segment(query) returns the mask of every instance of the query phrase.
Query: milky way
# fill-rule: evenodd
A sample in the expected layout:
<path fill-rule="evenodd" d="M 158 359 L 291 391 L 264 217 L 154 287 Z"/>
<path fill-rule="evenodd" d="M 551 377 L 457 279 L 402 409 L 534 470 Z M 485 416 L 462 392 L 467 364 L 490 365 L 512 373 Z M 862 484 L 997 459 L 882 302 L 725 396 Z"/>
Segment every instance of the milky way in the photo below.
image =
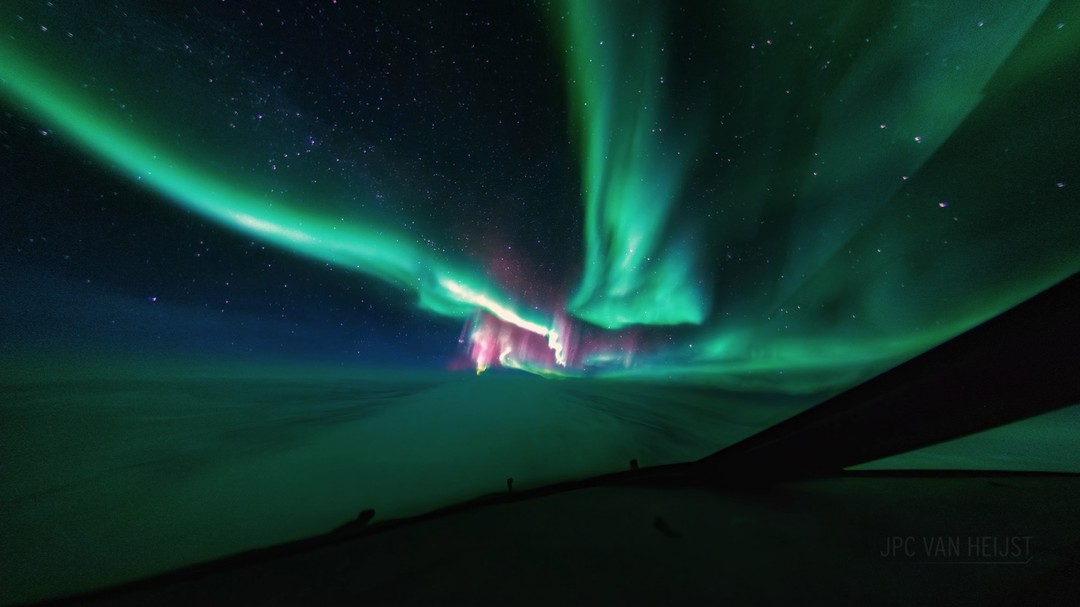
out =
<path fill-rule="evenodd" d="M 567 2 L 534 9 L 538 30 L 522 45 L 561 66 L 562 107 L 569 129 L 565 153 L 574 170 L 553 161 L 544 169 L 580 181 L 580 200 L 541 200 L 532 204 L 574 209 L 581 223 L 538 222 L 533 237 L 550 251 L 581 248 L 581 260 L 543 272 L 543 260 L 526 255 L 505 272 L 494 271 L 490 242 L 459 227 L 466 220 L 413 222 L 426 186 L 384 162 L 372 169 L 401 201 L 386 204 L 360 171 L 344 177 L 309 159 L 313 149 L 330 164 L 368 149 L 360 137 L 324 140 L 331 100 L 310 99 L 291 80 L 290 56 L 257 47 L 197 11 L 180 18 L 149 20 L 134 6 L 94 8 L 14 2 L 0 9 L 0 93 L 11 108 L 174 203 L 248 237 L 407 291 L 422 310 L 466 323 L 459 347 L 477 372 L 499 366 L 555 376 L 661 377 L 749 389 L 816 391 L 846 385 L 923 351 L 1033 295 L 1080 269 L 1076 152 L 1080 119 L 1067 77 L 1080 56 L 1080 6 L 1073 2 L 979 3 L 790 6 L 709 3 L 673 11 L 666 3 Z M 365 28 L 326 34 L 325 23 L 349 22 L 337 5 L 303 33 L 329 37 L 358 71 L 378 60 L 405 74 L 410 64 L 365 38 Z M 423 148 L 424 133 L 387 131 L 379 147 Z M 506 206 L 502 193 L 475 187 L 477 205 Z M 373 117 L 380 97 L 361 91 L 355 95 Z M 462 141 L 461 155 L 472 156 L 490 144 Z M 479 181 L 474 173 L 449 176 L 456 182 Z M 438 173 L 417 152 L 413 165 Z M 242 134 L 234 139 L 215 134 L 217 128 Z M 340 79 L 327 65 L 321 81 Z M 496 158 L 481 169 L 501 171 Z"/>

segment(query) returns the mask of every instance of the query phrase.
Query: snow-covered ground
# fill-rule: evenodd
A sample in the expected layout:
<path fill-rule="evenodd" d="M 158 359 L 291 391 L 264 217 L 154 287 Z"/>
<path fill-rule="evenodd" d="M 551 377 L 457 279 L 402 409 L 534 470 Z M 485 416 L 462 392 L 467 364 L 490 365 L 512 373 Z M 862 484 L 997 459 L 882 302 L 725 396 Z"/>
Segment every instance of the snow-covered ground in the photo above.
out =
<path fill-rule="evenodd" d="M 419 374 L 372 374 L 362 377 L 321 378 L 275 374 L 247 379 L 222 377 L 25 383 L 0 386 L 0 560 L 4 581 L 0 602 L 24 601 L 91 589 L 251 548 L 326 532 L 372 507 L 377 520 L 412 515 L 484 494 L 505 491 L 509 476 L 517 489 L 626 469 L 633 458 L 645 466 L 696 459 L 802 410 L 816 399 L 743 395 L 654 384 L 592 380 L 546 380 L 524 375 Z"/>

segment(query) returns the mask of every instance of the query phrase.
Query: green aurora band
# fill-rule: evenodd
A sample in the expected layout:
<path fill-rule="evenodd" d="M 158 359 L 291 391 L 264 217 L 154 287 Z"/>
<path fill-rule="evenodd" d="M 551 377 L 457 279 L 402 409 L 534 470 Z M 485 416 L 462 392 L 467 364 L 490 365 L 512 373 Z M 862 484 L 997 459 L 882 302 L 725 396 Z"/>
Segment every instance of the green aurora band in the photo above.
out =
<path fill-rule="evenodd" d="M 570 84 L 570 106 L 582 140 L 585 256 L 581 284 L 569 303 L 569 311 L 578 317 L 611 330 L 635 324 L 662 325 L 703 322 L 709 313 L 708 299 L 698 280 L 696 253 L 687 235 L 671 230 L 672 212 L 679 202 L 687 170 L 685 164 L 698 144 L 687 132 L 665 135 L 665 112 L 671 113 L 663 91 L 662 14 L 655 5 L 644 10 L 617 3 L 568 1 L 566 5 L 566 51 Z M 616 17 L 629 13 L 629 21 Z"/>
<path fill-rule="evenodd" d="M 887 5 L 732 3 L 690 18 L 721 28 L 733 21 L 731 38 L 740 41 L 705 55 L 723 68 L 704 75 L 729 81 L 688 102 L 666 98 L 663 55 L 675 55 L 676 39 L 657 39 L 667 24 L 652 11 L 619 4 L 563 2 L 560 18 L 583 167 L 586 261 L 571 312 L 598 325 L 695 323 L 694 338 L 639 366 L 612 375 L 695 379 L 742 389 L 823 390 L 845 387 L 941 343 L 1080 270 L 1080 214 L 1072 188 L 1076 147 L 1076 106 L 1059 87 L 1061 74 L 1072 73 L 1080 56 L 1080 5 L 1070 2 L 893 3 Z M 686 231 L 677 229 L 679 194 L 696 171 L 715 171 L 708 155 L 693 153 L 716 115 L 740 126 L 736 129 L 713 128 L 712 141 L 733 141 L 716 155 L 751 158 L 739 171 L 704 180 L 719 194 L 705 205 L 722 212 L 711 221 L 699 209 L 689 219 L 701 228 L 696 251 L 686 252 Z M 753 226 L 779 220 L 788 225 L 786 239 L 762 274 L 720 281 L 711 310 L 697 259 L 741 241 L 769 238 Z M 806 21 L 829 23 L 808 36 L 790 27 Z M 1011 173 L 1004 191 L 992 178 Z M 709 92 L 739 89 L 735 99 Z M 655 133 L 677 131 L 666 141 Z M 682 116 L 671 108 L 694 107 Z"/>
<path fill-rule="evenodd" d="M 239 188 L 170 149 L 163 141 L 142 138 L 137 129 L 123 122 L 112 107 L 92 104 L 87 94 L 42 67 L 7 40 L 0 40 L 0 86 L 46 122 L 61 127 L 67 136 L 135 178 L 180 205 L 231 228 L 303 255 L 360 272 L 416 293 L 419 306 L 434 313 L 464 319 L 481 309 L 500 319 L 558 342 L 548 322 L 538 318 L 528 319 L 515 310 L 507 295 L 460 264 L 453 264 L 423 248 L 412 235 L 397 233 L 384 227 L 356 222 L 342 223 L 318 213 L 306 212 L 303 207 L 318 205 L 309 200 L 281 201 L 268 194 Z"/>
<path fill-rule="evenodd" d="M 797 3 L 715 5 L 692 18 L 728 33 L 704 53 L 710 88 L 674 94 L 664 76 L 675 52 L 661 2 L 624 10 L 621 3 L 566 1 L 552 16 L 565 56 L 571 118 L 581 155 L 585 258 L 567 312 L 605 330 L 637 325 L 672 327 L 677 337 L 668 348 L 640 353 L 628 369 L 591 371 L 613 377 L 668 378 L 738 388 L 805 392 L 838 389 L 925 350 L 1005 310 L 1080 269 L 1080 208 L 1075 195 L 1080 179 L 1069 160 L 1078 157 L 1076 85 L 1062 80 L 1080 68 L 1080 2 L 825 4 L 804 9 Z M 563 348 L 552 314 L 517 304 L 479 268 L 425 246 L 422 239 L 376 218 L 345 220 L 326 210 L 333 202 L 274 193 L 232 175 L 228 153 L 193 149 L 163 135 L 178 129 L 132 118 L 137 112 L 116 102 L 118 88 L 136 100 L 147 83 L 113 79 L 108 86 L 85 87 L 85 61 L 108 75 L 109 50 L 75 60 L 81 45 L 46 40 L 10 8 L 0 10 L 0 91 L 8 102 L 170 200 L 234 230 L 305 256 L 365 274 L 414 293 L 421 309 L 461 319 L 482 310 Z M 517 360 L 513 366 L 546 375 L 577 374 Z M 183 98 L 198 95 L 160 78 L 152 83 Z M 774 237 L 759 231 L 765 223 L 782 225 Z M 736 263 L 753 253 L 757 263 L 743 270 Z M 817 24 L 797 35 L 792 27 L 804 21 Z"/>

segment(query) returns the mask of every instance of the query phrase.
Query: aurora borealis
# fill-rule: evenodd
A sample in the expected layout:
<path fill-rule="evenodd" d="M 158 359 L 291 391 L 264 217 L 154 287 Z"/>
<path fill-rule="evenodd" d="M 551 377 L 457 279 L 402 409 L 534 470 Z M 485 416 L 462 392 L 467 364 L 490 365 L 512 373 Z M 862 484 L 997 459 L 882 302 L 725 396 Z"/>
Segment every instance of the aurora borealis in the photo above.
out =
<path fill-rule="evenodd" d="M 506 490 L 509 477 L 516 492 L 615 471 L 694 461 L 773 426 L 1034 296 L 1080 270 L 1080 2 L 1069 0 L 927 2 L 572 0 L 500 1 L 199 0 L 183 3 L 12 0 L 0 3 L 0 465 L 0 605 L 84 591 L 334 529 L 373 508 L 375 524 Z M 1074 471 L 1076 407 L 869 465 Z"/>
<path fill-rule="evenodd" d="M 1078 64 L 1078 8 L 1068 2 L 796 6 L 636 3 L 540 3 L 502 14 L 484 5 L 459 13 L 430 6 L 394 14 L 330 3 L 316 7 L 205 7 L 162 16 L 136 4 L 75 10 L 64 3 L 14 2 L 0 14 L 0 90 L 14 121 L 72 145 L 106 170 L 255 243 L 305 258 L 311 266 L 353 271 L 357 284 L 375 285 L 385 306 L 416 306 L 424 314 L 467 325 L 457 343 L 446 339 L 434 366 L 511 367 L 548 375 L 653 376 L 733 387 L 810 392 L 837 388 L 908 358 L 1042 290 L 1079 268 L 1074 85 L 1063 76 Z M 454 19 L 484 28 L 502 18 L 500 36 L 454 35 Z M 332 51 L 321 57 L 303 44 L 315 38 Z M 519 99 L 537 87 L 546 89 L 526 104 Z"/>

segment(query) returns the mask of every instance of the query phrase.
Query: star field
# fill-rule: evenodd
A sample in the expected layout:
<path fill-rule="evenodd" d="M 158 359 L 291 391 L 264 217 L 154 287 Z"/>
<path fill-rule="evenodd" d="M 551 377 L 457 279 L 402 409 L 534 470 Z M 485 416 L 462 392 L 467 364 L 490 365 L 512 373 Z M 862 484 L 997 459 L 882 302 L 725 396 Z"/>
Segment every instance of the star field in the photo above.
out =
<path fill-rule="evenodd" d="M 200 3 L 173 10 L 124 2 L 89 8 L 62 2 L 13 2 L 0 9 L 0 89 L 3 155 L 5 318 L 4 347 L 16 361 L 97 353 L 116 359 L 284 360 L 339 367 L 381 365 L 484 371 L 502 367 L 558 376 L 657 377 L 752 390 L 815 392 L 849 385 L 935 345 L 1043 290 L 1079 269 L 1076 83 L 1065 77 L 1080 64 L 1079 9 L 1067 2 L 857 6 L 839 3 L 766 9 L 751 3 L 484 3 L 354 6 L 347 3 Z"/>

